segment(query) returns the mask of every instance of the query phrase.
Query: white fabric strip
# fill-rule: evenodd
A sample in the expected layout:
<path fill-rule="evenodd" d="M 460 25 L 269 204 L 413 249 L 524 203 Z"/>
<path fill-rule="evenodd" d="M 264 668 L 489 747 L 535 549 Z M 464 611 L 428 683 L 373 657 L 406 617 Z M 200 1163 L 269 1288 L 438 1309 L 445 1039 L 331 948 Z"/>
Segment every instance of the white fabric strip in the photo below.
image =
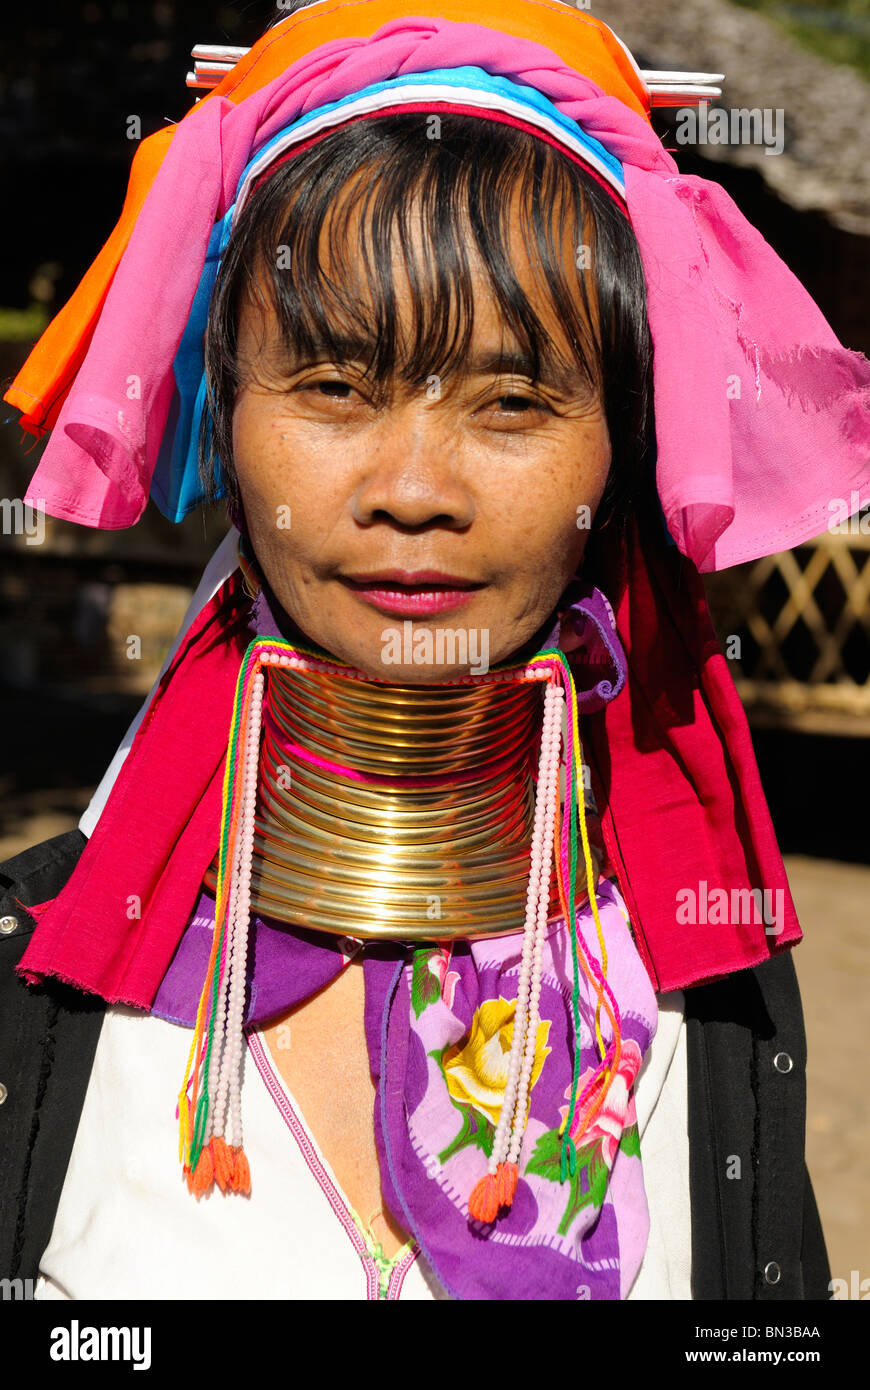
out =
<path fill-rule="evenodd" d="M 533 106 L 488 89 L 482 91 L 472 87 L 421 82 L 377 91 L 347 102 L 310 120 L 301 117 L 287 133 L 271 142 L 251 168 L 239 188 L 235 216 L 241 212 L 253 182 L 287 149 L 320 131 L 345 122 L 354 116 L 373 113 L 384 107 L 423 101 L 433 105 L 451 103 L 475 106 L 483 113 L 496 109 L 532 124 L 549 134 L 594 169 L 624 198 L 625 182 L 582 140 L 575 137 L 561 125 Z"/>
<path fill-rule="evenodd" d="M 164 661 L 158 677 L 124 736 L 79 822 L 79 828 L 88 838 L 92 833 L 132 744 L 135 735 L 153 698 L 160 679 L 174 657 L 186 633 L 198 615 L 238 565 L 237 553 L 238 532 L 232 527 L 218 547 L 206 567 L 188 606 L 184 619 Z"/>

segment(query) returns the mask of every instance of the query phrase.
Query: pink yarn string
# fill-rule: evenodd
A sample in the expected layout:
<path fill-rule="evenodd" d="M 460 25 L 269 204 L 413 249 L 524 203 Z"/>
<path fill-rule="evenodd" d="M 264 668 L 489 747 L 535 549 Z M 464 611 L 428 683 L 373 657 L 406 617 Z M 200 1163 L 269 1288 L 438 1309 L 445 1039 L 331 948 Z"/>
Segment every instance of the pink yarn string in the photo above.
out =
<path fill-rule="evenodd" d="M 492 1177 L 515 1147 L 518 1153 L 525 1124 L 528 1083 L 532 1068 L 537 1034 L 537 1005 L 540 988 L 540 964 L 546 932 L 552 862 L 552 818 L 550 822 L 549 849 L 547 839 L 547 817 L 553 815 L 558 787 L 558 746 L 561 729 L 562 688 L 551 681 L 546 689 L 535 807 L 523 940 L 511 1050 L 501 1109 L 487 1170 Z"/>
<path fill-rule="evenodd" d="M 210 1093 L 208 1111 L 214 1115 L 213 1134 L 224 1136 L 228 1106 L 236 1146 L 241 1146 L 240 1070 L 244 1044 L 243 1019 L 250 913 L 250 889 L 258 780 L 259 749 L 262 726 L 264 676 L 258 661 L 252 664 L 245 690 L 250 689 L 246 723 L 240 750 L 242 773 L 237 789 L 237 830 L 234 849 L 224 971 L 219 984 L 219 1009 L 214 1045 L 220 1048 L 220 1068 L 213 1101 Z"/>
<path fill-rule="evenodd" d="M 577 928 L 575 923 L 570 926 L 575 932 L 577 946 L 590 972 L 609 1001 L 620 1032 L 622 1028 L 621 1019 L 617 1003 L 610 986 L 595 956 L 588 950 L 582 934 Z M 566 761 L 566 803 L 569 799 L 569 789 L 576 774 L 573 755 L 575 727 L 571 699 L 566 699 L 567 714 Z M 563 881 L 566 885 L 569 881 L 570 818 L 565 814 L 562 819 L 560 849 Z M 599 1068 L 583 1090 L 577 1102 L 578 1107 L 595 1082 Z M 564 683 L 565 677 L 559 665 L 555 667 Z M 579 796 L 584 793 L 581 785 Z M 602 1067 L 606 1062 L 606 1057 L 602 1062 Z M 578 730 L 577 742 L 580 743 Z"/>

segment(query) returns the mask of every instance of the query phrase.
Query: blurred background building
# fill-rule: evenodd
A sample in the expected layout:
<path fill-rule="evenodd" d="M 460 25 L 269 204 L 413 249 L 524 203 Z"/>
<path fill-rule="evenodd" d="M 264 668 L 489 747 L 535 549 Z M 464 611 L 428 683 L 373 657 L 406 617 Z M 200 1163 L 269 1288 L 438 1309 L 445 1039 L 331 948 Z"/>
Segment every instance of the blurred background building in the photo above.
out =
<path fill-rule="evenodd" d="M 836 1277 L 870 1276 L 870 1099 L 843 1061 L 863 1052 L 870 1016 L 870 821 L 863 796 L 870 763 L 870 509 L 846 528 L 774 557 L 705 578 L 715 622 L 751 725 L 757 758 L 806 939 L 796 951 L 809 1037 L 808 1154 Z M 226 529 L 222 506 L 173 526 L 154 509 L 130 532 L 94 532 L 48 518 L 41 545 L 9 524 L 12 502 L 21 498 L 43 447 L 16 427 L 17 411 L 1 404 L 0 497 L 11 504 L 0 516 L 0 720 L 5 733 L 0 771 L 0 859 L 74 825 L 162 662 L 202 568 Z M 0 228 L 0 378 L 6 388 L 48 319 L 63 304 L 118 219 L 132 154 L 129 116 L 138 116 L 142 136 L 183 115 L 195 97 L 184 84 L 195 42 L 250 46 L 276 12 L 272 3 L 206 3 L 202 0 L 69 0 L 15 8 L 4 15 L 5 43 L 0 61 L 0 166 L 8 207 Z M 748 0 L 738 5 L 719 0 L 592 0 L 588 8 L 627 41 L 641 67 L 725 72 L 720 108 L 767 108 L 784 111 L 784 147 L 774 156 L 759 144 L 677 145 L 673 112 L 656 115 L 657 128 L 683 171 L 719 180 L 813 295 L 844 345 L 870 354 L 867 270 L 870 229 L 870 170 L 864 133 L 870 126 L 870 0 Z"/>

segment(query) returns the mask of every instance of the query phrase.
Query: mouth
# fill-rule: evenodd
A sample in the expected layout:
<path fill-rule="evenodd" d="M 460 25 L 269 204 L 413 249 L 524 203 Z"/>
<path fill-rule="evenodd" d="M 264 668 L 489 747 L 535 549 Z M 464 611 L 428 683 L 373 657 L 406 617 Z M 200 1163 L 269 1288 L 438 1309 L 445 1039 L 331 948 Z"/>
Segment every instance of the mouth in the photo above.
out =
<path fill-rule="evenodd" d="M 426 617 L 460 608 L 469 602 L 475 593 L 486 586 L 482 583 L 434 570 L 413 572 L 400 570 L 391 570 L 374 574 L 340 576 L 341 582 L 362 601 L 383 613 L 401 617 Z"/>

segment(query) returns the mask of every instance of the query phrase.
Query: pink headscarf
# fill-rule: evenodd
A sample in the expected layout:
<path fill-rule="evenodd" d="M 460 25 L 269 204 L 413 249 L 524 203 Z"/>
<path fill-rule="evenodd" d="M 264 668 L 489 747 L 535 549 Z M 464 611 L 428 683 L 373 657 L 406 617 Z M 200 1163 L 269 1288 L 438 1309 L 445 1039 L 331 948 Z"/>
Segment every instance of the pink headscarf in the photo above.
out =
<path fill-rule="evenodd" d="M 814 301 L 719 185 L 682 174 L 646 120 L 542 45 L 474 24 L 408 16 L 385 24 L 369 37 L 327 41 L 238 104 L 216 94 L 180 122 L 118 267 L 89 348 L 25 499 L 55 515 L 96 527 L 132 526 L 144 511 L 173 392 L 172 365 L 199 281 L 212 225 L 231 206 L 243 168 L 258 147 L 305 112 L 379 81 L 428 69 L 473 65 L 536 89 L 604 145 L 624 166 L 627 204 L 644 266 L 653 343 L 658 488 L 667 525 L 680 550 L 706 573 L 794 546 L 825 530 L 839 494 L 838 518 L 870 500 L 870 361 L 842 347 Z"/>

